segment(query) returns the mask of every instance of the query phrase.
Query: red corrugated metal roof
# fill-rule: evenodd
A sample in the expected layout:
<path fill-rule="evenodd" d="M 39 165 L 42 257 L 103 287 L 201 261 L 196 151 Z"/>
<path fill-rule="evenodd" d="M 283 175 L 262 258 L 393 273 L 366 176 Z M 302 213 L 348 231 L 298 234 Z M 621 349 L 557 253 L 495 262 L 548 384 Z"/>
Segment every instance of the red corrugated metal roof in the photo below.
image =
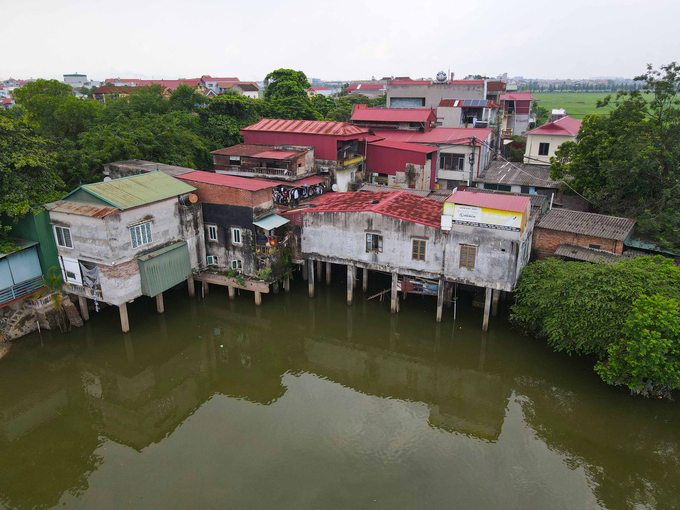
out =
<path fill-rule="evenodd" d="M 483 85 L 484 84 L 484 80 L 453 80 L 448 83 L 453 84 L 459 84 L 464 85 L 462 84 L 479 85 Z"/>
<path fill-rule="evenodd" d="M 525 196 L 519 196 L 495 194 L 491 194 L 460 191 L 456 191 L 445 201 L 450 203 L 494 209 L 515 212 L 524 212 L 530 202 L 530 198 Z"/>
<path fill-rule="evenodd" d="M 47 210 L 53 212 L 57 212 L 97 218 L 101 218 L 121 212 L 117 207 L 97 205 L 90 203 L 75 201 L 57 201 L 44 205 Z"/>
<path fill-rule="evenodd" d="M 475 136 L 475 145 L 480 147 L 492 131 L 491 129 L 483 128 L 451 128 L 437 127 L 427 132 L 400 130 L 380 130 L 380 136 L 387 140 L 391 141 L 415 143 L 448 144 L 453 145 L 469 145 L 471 141 L 471 137 Z"/>
<path fill-rule="evenodd" d="M 220 82 L 218 81 L 227 82 L 238 82 L 239 80 L 238 78 L 234 77 L 212 77 L 208 75 L 204 75 L 200 78 L 204 81 L 213 81 Z"/>
<path fill-rule="evenodd" d="M 581 121 L 572 118 L 568 116 L 565 116 L 555 121 L 551 122 L 527 132 L 527 134 L 540 134 L 553 135 L 576 136 L 580 129 L 582 124 Z"/>
<path fill-rule="evenodd" d="M 426 80 L 412 80 L 408 79 L 410 80 L 395 80 L 391 81 L 389 85 L 430 85 L 432 81 Z"/>
<path fill-rule="evenodd" d="M 487 84 L 487 91 L 505 91 L 506 89 L 506 83 L 501 81 L 488 81 Z"/>
<path fill-rule="evenodd" d="M 281 160 L 289 158 L 295 156 L 297 156 L 301 153 L 290 151 L 279 151 L 273 150 L 271 151 L 266 151 L 255 154 L 253 157 L 265 159 L 274 159 Z"/>
<path fill-rule="evenodd" d="M 342 212 L 372 212 L 395 218 L 436 228 L 440 227 L 442 208 L 442 203 L 428 198 L 422 197 L 403 191 L 360 193 L 356 192 L 330 193 L 308 202 L 317 206 L 302 211 L 303 213 Z"/>
<path fill-rule="evenodd" d="M 275 187 L 273 183 L 264 180 L 245 178 L 234 176 L 201 171 L 195 171 L 176 177 L 184 181 L 190 181 L 210 184 L 251 191 L 257 191 L 263 189 Z"/>
<path fill-rule="evenodd" d="M 368 129 L 352 125 L 346 122 L 324 121 L 294 120 L 270 119 L 262 119 L 255 124 L 242 128 L 242 131 L 283 132 L 318 135 L 341 136 L 349 136 L 364 135 L 369 133 Z"/>
<path fill-rule="evenodd" d="M 300 151 L 281 151 L 276 149 L 277 145 L 255 144 L 240 144 L 238 145 L 232 146 L 212 151 L 211 154 L 230 156 L 254 157 L 259 154 L 272 151 L 279 152 L 283 152 L 295 154 L 300 154 L 313 149 L 313 147 L 309 146 L 286 145 L 285 147 L 289 150 L 292 146 Z"/>
<path fill-rule="evenodd" d="M 538 99 L 532 97 L 532 92 L 516 92 L 514 93 L 507 93 L 501 96 L 501 100 L 529 100 L 538 101 Z"/>
<path fill-rule="evenodd" d="M 419 122 L 436 121 L 436 113 L 434 109 L 386 108 L 357 108 L 351 117 L 351 121 L 398 122 Z"/>
<path fill-rule="evenodd" d="M 370 142 L 369 145 L 373 146 L 389 148 L 406 151 L 419 153 L 426 154 L 437 151 L 439 149 L 437 147 L 427 146 L 411 143 L 398 142 L 386 140 L 382 140 L 380 141 Z"/>

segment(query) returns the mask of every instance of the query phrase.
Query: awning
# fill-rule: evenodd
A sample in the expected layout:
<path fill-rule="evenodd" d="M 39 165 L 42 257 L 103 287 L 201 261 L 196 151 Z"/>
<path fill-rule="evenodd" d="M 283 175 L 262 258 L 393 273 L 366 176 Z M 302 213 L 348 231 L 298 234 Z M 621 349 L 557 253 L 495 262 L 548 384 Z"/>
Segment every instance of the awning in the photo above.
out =
<path fill-rule="evenodd" d="M 271 230 L 279 227 L 285 224 L 290 222 L 290 220 L 275 214 L 273 214 L 252 223 L 257 226 L 266 230 Z"/>

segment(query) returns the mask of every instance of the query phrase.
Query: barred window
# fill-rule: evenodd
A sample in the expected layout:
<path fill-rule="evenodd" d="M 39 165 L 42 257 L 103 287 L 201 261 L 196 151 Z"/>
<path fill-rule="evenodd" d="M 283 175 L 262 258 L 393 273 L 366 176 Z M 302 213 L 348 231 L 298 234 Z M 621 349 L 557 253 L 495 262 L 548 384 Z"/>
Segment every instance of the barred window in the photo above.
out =
<path fill-rule="evenodd" d="M 378 252 L 383 253 L 383 236 L 376 234 L 366 234 L 366 252 Z"/>
<path fill-rule="evenodd" d="M 148 244 L 152 242 L 151 222 L 146 222 L 129 228 L 130 232 L 132 247 L 133 249 L 138 247 L 144 245 Z"/>
<path fill-rule="evenodd" d="M 207 226 L 208 232 L 208 239 L 211 241 L 217 241 L 218 239 L 218 235 L 217 226 L 213 225 L 209 225 Z"/>
<path fill-rule="evenodd" d="M 54 228 L 56 240 L 59 247 L 69 248 L 73 248 L 72 240 L 70 230 L 70 228 L 55 226 Z"/>

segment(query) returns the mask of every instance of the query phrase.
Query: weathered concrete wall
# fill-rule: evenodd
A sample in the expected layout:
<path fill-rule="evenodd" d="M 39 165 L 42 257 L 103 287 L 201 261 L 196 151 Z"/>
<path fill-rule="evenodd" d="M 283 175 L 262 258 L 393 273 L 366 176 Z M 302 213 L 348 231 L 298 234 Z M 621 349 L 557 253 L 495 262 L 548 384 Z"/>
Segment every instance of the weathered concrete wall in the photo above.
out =
<path fill-rule="evenodd" d="M 535 231 L 533 242 L 533 248 L 536 252 L 537 257 L 542 259 L 553 255 L 558 246 L 563 243 L 588 248 L 596 246 L 601 250 L 603 250 L 618 254 L 623 253 L 623 242 L 578 234 L 547 229 L 542 229 L 539 224 Z"/>
<path fill-rule="evenodd" d="M 425 104 L 421 107 L 430 108 L 437 108 L 441 99 L 486 99 L 485 88 L 484 84 L 452 84 L 444 83 L 442 84 L 435 83 L 428 85 L 400 85 L 388 86 L 387 95 L 387 106 L 391 107 L 393 98 L 425 98 Z"/>
<path fill-rule="evenodd" d="M 566 141 L 573 141 L 577 138 L 574 136 L 560 136 L 533 134 L 528 134 L 526 146 L 524 164 L 537 164 L 550 165 L 550 158 L 555 156 L 555 152 L 560 145 Z M 539 155 L 539 148 L 541 143 L 549 143 L 549 150 L 547 155 Z"/>
<path fill-rule="evenodd" d="M 302 246 L 303 258 L 312 258 L 344 264 L 353 263 L 370 269 L 431 278 L 437 278 L 444 273 L 447 280 L 461 283 L 510 291 L 514 288 L 519 272 L 527 260 L 533 227 L 532 219 L 524 233 L 458 225 L 447 235 L 439 229 L 369 212 L 347 212 L 343 213 L 303 213 Z M 460 245 L 472 245 L 477 247 L 477 257 L 474 269 L 460 267 Z M 366 233 L 383 235 L 383 253 L 366 252 Z M 425 261 L 412 261 L 412 243 L 414 239 L 427 240 Z M 518 259 L 521 253 L 525 260 Z"/>
<path fill-rule="evenodd" d="M 177 197 L 127 210 L 103 219 L 54 212 L 50 212 L 51 224 L 70 227 L 73 244 L 73 249 L 58 247 L 58 255 L 99 264 L 103 301 L 111 304 L 118 305 L 142 295 L 137 257 L 141 256 L 183 239 L 187 228 L 189 232 L 196 232 L 189 248 L 193 268 L 194 261 L 198 265 L 200 237 L 203 229 L 202 220 L 195 211 L 180 213 L 181 206 Z M 130 226 L 143 221 L 150 221 L 153 242 L 133 249 L 130 234 Z"/>

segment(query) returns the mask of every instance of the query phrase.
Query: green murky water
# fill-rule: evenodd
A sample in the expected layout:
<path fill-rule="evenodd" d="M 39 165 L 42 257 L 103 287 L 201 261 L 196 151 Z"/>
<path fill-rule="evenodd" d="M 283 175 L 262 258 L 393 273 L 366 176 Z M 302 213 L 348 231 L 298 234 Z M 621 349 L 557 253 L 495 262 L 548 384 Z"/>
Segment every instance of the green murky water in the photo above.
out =
<path fill-rule="evenodd" d="M 293 281 L 290 294 L 264 295 L 262 307 L 256 308 L 250 293 L 229 302 L 226 288 L 212 287 L 206 298 L 189 298 L 184 290 L 166 293 L 166 314 L 158 316 L 152 299 L 140 298 L 129 307 L 132 332 L 120 334 L 117 309 L 105 309 L 84 327 L 69 334 L 47 332 L 32 335 L 0 361 L 0 508 L 65 508 L 412 509 L 679 508 L 680 470 L 680 406 L 674 402 L 642 400 L 600 382 L 585 362 L 552 353 L 544 345 L 510 330 L 502 315 L 492 320 L 488 334 L 481 333 L 481 312 L 462 297 L 456 322 L 446 308 L 444 322 L 435 324 L 435 299 L 410 295 L 397 317 L 390 314 L 388 301 L 370 300 L 358 289 L 354 305 L 348 308 L 341 272 L 331 286 L 317 285 L 317 298 L 307 298 L 305 281 Z M 375 278 L 368 295 L 390 285 Z"/>

